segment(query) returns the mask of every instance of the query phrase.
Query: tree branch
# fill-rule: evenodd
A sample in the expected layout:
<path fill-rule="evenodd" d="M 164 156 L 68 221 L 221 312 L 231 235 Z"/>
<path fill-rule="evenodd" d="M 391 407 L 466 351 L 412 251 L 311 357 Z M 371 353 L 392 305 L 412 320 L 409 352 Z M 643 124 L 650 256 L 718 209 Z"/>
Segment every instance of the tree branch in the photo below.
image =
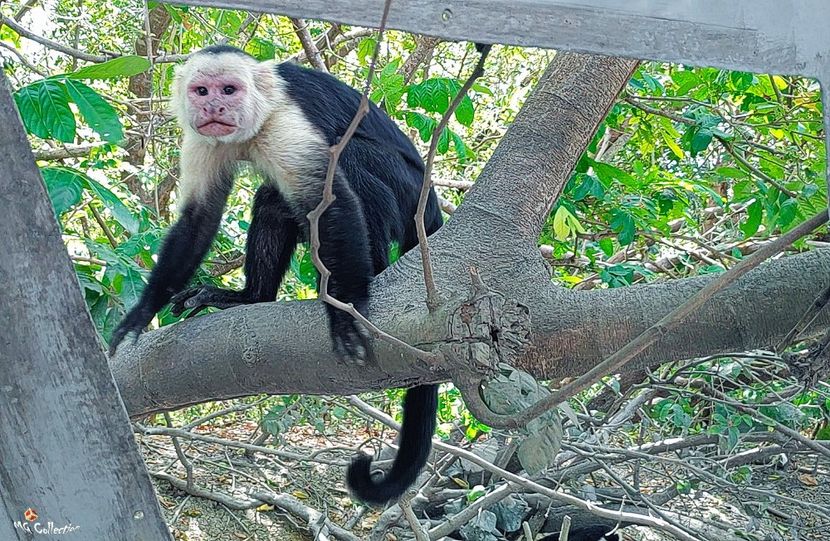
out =
<path fill-rule="evenodd" d="M 101 63 L 110 59 L 110 57 L 89 54 L 44 37 L 38 35 L 28 30 L 9 17 L 0 17 L 0 22 L 13 30 L 21 36 L 41 44 L 52 50 L 60 52 L 81 60 L 97 63 Z"/>
<path fill-rule="evenodd" d="M 357 367 L 340 364 L 332 354 L 323 305 L 313 300 L 239 307 L 185 321 L 143 334 L 134 347 L 121 347 L 110 365 L 128 411 L 132 417 L 207 401 L 259 394 L 349 394 L 449 380 L 451 375 L 444 369 L 433 369 L 378 342 L 377 365 Z M 517 286 L 538 299 L 528 307 L 533 315 L 533 348 L 513 364 L 537 377 L 556 380 L 580 375 L 613 353 L 620 344 L 627 343 L 716 277 L 707 276 L 611 290 L 583 291 L 563 290 L 547 282 L 543 287 L 517 280 Z M 800 318 L 802 311 L 793 307 L 808 307 L 823 288 L 821 277 L 830 276 L 830 250 L 818 250 L 766 263 L 737 282 L 690 317 L 680 329 L 661 337 L 655 346 L 635 357 L 631 369 L 654 363 L 755 348 L 779 342 Z M 416 303 L 423 308 L 423 289 L 411 287 L 421 274 L 419 266 L 409 254 L 388 271 L 383 289 L 373 286 L 371 310 L 374 323 L 408 342 L 425 347 L 444 340 L 445 318 L 440 312 L 425 325 L 426 309 L 410 308 Z M 819 314 L 812 331 L 828 329 L 830 314 Z M 467 277 L 445 275 L 439 271 L 443 281 L 463 280 Z"/>
<path fill-rule="evenodd" d="M 717 294 L 738 280 L 766 260 L 780 252 L 802 237 L 828 222 L 828 210 L 823 208 L 820 212 L 774 241 L 764 246 L 751 256 L 741 261 L 715 280 L 709 283 L 684 303 L 659 320 L 630 342 L 586 373 L 516 415 L 502 415 L 491 411 L 482 400 L 479 393 L 479 387 L 482 381 L 461 383 L 460 389 L 471 412 L 481 421 L 493 427 L 508 428 L 517 428 L 525 426 L 530 421 L 571 397 L 584 390 L 604 376 L 616 372 L 639 354 L 655 344 L 663 336 L 667 336 Z"/>
<path fill-rule="evenodd" d="M 307 22 L 296 18 L 290 18 L 297 36 L 301 43 L 307 58 L 313 67 L 318 70 L 327 73 L 328 69 L 322 58 L 322 56 L 309 31 Z"/>

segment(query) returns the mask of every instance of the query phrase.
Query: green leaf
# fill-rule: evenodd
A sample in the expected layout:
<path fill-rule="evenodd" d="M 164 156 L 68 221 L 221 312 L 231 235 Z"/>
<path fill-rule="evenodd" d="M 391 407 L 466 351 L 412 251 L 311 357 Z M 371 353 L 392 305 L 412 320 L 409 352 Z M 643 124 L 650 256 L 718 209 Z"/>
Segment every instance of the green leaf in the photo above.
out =
<path fill-rule="evenodd" d="M 707 149 L 713 138 L 713 133 L 711 129 L 705 128 L 690 128 L 691 135 L 689 137 L 689 147 L 692 157 Z"/>
<path fill-rule="evenodd" d="M 630 244 L 634 239 L 636 232 L 636 227 L 633 217 L 628 213 L 618 209 L 612 210 L 612 219 L 609 225 L 611 226 L 612 230 L 618 233 L 618 240 L 622 246 Z"/>
<path fill-rule="evenodd" d="M 688 93 L 693 88 L 701 83 L 701 80 L 695 72 L 690 70 L 683 70 L 679 71 L 675 71 L 671 76 L 672 80 L 677 86 L 675 93 L 677 95 L 683 95 Z"/>
<path fill-rule="evenodd" d="M 120 199 L 120 198 L 107 188 L 89 177 L 85 177 L 86 184 L 89 188 L 103 203 L 110 211 L 115 219 L 128 231 L 133 235 L 137 234 L 139 230 L 139 222 L 136 217 Z"/>
<path fill-rule="evenodd" d="M 749 175 L 744 170 L 734 167 L 722 166 L 715 169 L 715 173 L 722 176 L 727 178 L 738 179 L 746 179 Z"/>
<path fill-rule="evenodd" d="M 399 258 L 401 254 L 400 246 L 398 242 L 392 241 L 389 247 L 389 263 L 392 264 L 396 262 Z"/>
<path fill-rule="evenodd" d="M 84 67 L 74 72 L 66 74 L 66 78 L 77 79 L 107 79 L 125 77 L 130 77 L 146 71 L 150 68 L 150 63 L 145 57 L 134 55 L 125 55 L 102 63 Z"/>
<path fill-rule="evenodd" d="M 276 45 L 271 41 L 256 37 L 254 37 L 247 45 L 246 50 L 259 61 L 271 60 L 276 57 Z"/>
<path fill-rule="evenodd" d="M 441 133 L 436 147 L 437 154 L 444 154 L 448 151 L 449 147 L 449 132 L 448 128 L 444 128 Z"/>
<path fill-rule="evenodd" d="M 795 199 L 789 199 L 781 204 L 778 217 L 778 225 L 783 228 L 785 228 L 789 226 L 795 218 L 798 208 L 798 201 Z"/>
<path fill-rule="evenodd" d="M 357 56 L 359 61 L 363 64 L 367 63 L 373 54 L 377 43 L 376 39 L 372 37 L 367 37 L 360 42 L 357 49 Z"/>
<path fill-rule="evenodd" d="M 66 87 L 69 94 L 78 107 L 79 112 L 92 129 L 108 142 L 117 143 L 124 139 L 122 126 L 117 113 L 113 107 L 91 88 L 77 81 L 66 80 Z"/>
<path fill-rule="evenodd" d="M 404 85 L 405 81 L 403 75 L 396 72 L 400 63 L 396 60 L 386 65 L 378 76 L 378 83 L 371 97 L 373 101 L 378 102 L 382 99 L 388 112 L 394 111 L 398 106 L 405 91 Z"/>
<path fill-rule="evenodd" d="M 412 111 L 406 111 L 405 118 L 407 126 L 414 128 L 418 131 L 422 141 L 425 142 L 429 141 L 433 132 L 437 126 L 438 122 L 424 114 Z"/>
<path fill-rule="evenodd" d="M 469 96 L 464 96 L 461 100 L 454 114 L 457 121 L 464 126 L 471 126 L 474 120 L 474 116 L 475 112 L 473 103 Z"/>
<path fill-rule="evenodd" d="M 420 107 L 429 112 L 442 114 L 446 112 L 451 101 L 462 86 L 455 79 L 445 78 L 432 78 L 418 84 L 410 86 L 407 92 L 407 104 L 411 107 Z"/>
<path fill-rule="evenodd" d="M 757 199 L 746 208 L 747 218 L 740 224 L 740 228 L 744 235 L 744 238 L 751 238 L 758 230 L 762 221 L 763 209 L 763 204 Z"/>
<path fill-rule="evenodd" d="M 292 254 L 290 266 L 292 271 L 300 282 L 309 287 L 315 288 L 317 285 L 317 278 L 318 274 L 316 268 L 313 263 L 310 250 L 305 248 L 298 260 L 298 253 L 299 249 Z"/>
<path fill-rule="evenodd" d="M 665 131 L 662 131 L 661 134 L 664 141 L 673 153 L 678 159 L 684 159 L 684 153 L 681 147 L 677 143 L 671 135 Z"/>
<path fill-rule="evenodd" d="M 458 158 L 460 163 L 464 164 L 468 159 L 473 159 L 476 155 L 469 149 L 460 136 L 451 130 L 448 130 L 453 143 Z"/>
<path fill-rule="evenodd" d="M 113 280 L 113 285 L 119 293 L 121 299 L 125 306 L 135 306 L 140 299 L 145 283 L 142 275 L 134 269 L 126 266 L 121 266 L 119 273 Z"/>
<path fill-rule="evenodd" d="M 605 194 L 605 189 L 603 185 L 595 176 L 586 174 L 581 174 L 582 181 L 573 192 L 573 201 L 580 201 L 590 195 L 597 199 L 603 199 Z"/>
<path fill-rule="evenodd" d="M 598 244 L 600 248 L 607 257 L 613 256 L 614 251 L 614 246 L 613 241 L 610 237 L 606 237 L 599 240 Z"/>
<path fill-rule="evenodd" d="M 562 204 L 555 213 L 553 223 L 554 233 L 556 240 L 562 241 L 567 240 L 573 234 L 580 233 L 584 233 L 584 229 L 577 218 Z"/>
<path fill-rule="evenodd" d="M 28 133 L 32 134 L 42 139 L 46 139 L 50 138 L 50 133 L 43 115 L 42 108 L 39 99 L 39 82 L 32 85 L 27 85 L 15 92 L 14 97 L 17 107 L 24 125 Z"/>
<path fill-rule="evenodd" d="M 603 269 L 600 273 L 601 280 L 612 288 L 623 287 L 633 284 L 634 279 L 634 273 L 637 268 L 635 265 L 619 264 Z"/>
<path fill-rule="evenodd" d="M 72 207 L 80 202 L 83 185 L 83 179 L 80 175 L 69 169 L 58 167 L 45 167 L 40 170 L 55 213 L 58 217 Z"/>
<path fill-rule="evenodd" d="M 52 80 L 43 80 L 38 83 L 38 98 L 44 122 L 51 136 L 62 142 L 69 143 L 74 140 L 76 129 L 75 117 L 68 104 L 65 90 L 61 84 Z"/>
<path fill-rule="evenodd" d="M 488 87 L 478 82 L 476 82 L 471 86 L 471 90 L 491 96 L 493 96 L 492 90 Z"/>
<path fill-rule="evenodd" d="M 639 183 L 635 178 L 625 171 L 612 165 L 605 163 L 593 161 L 591 165 L 599 179 L 606 187 L 611 185 L 615 181 L 619 182 L 624 185 L 633 188 L 639 188 Z"/>

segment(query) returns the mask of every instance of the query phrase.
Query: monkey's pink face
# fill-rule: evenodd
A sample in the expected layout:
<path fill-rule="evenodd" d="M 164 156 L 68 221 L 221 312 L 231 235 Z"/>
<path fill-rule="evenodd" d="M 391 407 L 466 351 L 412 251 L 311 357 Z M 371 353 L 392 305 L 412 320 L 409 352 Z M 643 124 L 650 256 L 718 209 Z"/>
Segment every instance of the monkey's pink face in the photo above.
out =
<path fill-rule="evenodd" d="M 187 99 L 190 105 L 191 125 L 199 134 L 209 137 L 217 137 L 230 136 L 240 129 L 242 123 L 245 119 L 247 88 L 245 83 L 239 78 L 227 75 L 210 76 L 203 73 L 192 78 L 187 87 Z"/>

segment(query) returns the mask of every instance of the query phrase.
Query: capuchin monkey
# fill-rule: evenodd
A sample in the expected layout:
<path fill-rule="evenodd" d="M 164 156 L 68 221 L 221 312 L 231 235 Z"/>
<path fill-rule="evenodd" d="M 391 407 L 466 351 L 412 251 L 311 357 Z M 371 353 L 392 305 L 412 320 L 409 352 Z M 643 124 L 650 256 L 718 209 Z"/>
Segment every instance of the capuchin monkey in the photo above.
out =
<path fill-rule="evenodd" d="M 259 62 L 240 49 L 218 44 L 195 53 L 176 72 L 171 106 L 183 130 L 180 166 L 180 218 L 169 231 L 143 294 L 114 332 L 110 348 L 112 353 L 127 334 L 139 335 L 161 308 L 171 301 L 173 314 L 209 307 L 227 308 L 239 305 L 273 301 L 297 243 L 309 237 L 308 213 L 320 203 L 329 160 L 329 150 L 344 134 L 357 111 L 361 94 L 328 74 L 287 63 Z M 414 145 L 383 112 L 370 102 L 370 109 L 340 157 L 332 186 L 336 198 L 320 219 L 320 257 L 331 273 L 328 293 L 366 315 L 370 281 L 389 265 L 389 243 L 396 241 L 404 253 L 418 244 L 414 219 L 425 167 Z M 383 504 L 400 496 L 412 484 L 427 461 L 436 424 L 437 385 L 422 385 L 408 390 L 403 405 L 403 422 L 398 453 L 391 469 L 379 480 L 371 479 L 371 458 L 361 454 L 348 469 L 347 482 L 354 497 L 368 504 Z M 183 290 L 207 252 L 218 229 L 238 161 L 250 161 L 266 180 L 255 194 L 244 263 L 245 285 L 241 292 L 204 285 Z M 345 362 L 363 363 L 371 357 L 367 333 L 350 314 L 326 304 L 334 353 Z M 424 219 L 427 235 L 434 232 L 443 224 L 435 193 L 430 190 Z"/>

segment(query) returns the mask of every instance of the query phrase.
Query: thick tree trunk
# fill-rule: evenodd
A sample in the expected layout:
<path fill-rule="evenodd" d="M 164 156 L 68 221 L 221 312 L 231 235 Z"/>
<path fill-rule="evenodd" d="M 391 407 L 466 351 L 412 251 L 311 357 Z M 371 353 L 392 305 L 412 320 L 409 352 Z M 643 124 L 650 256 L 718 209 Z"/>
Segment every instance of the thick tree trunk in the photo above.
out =
<path fill-rule="evenodd" d="M 66 528 L 60 539 L 122 539 L 154 541 L 170 538 L 151 485 L 133 439 L 128 420 L 85 305 L 50 204 L 4 76 L 0 73 L 0 206 L 0 230 L 3 234 L 0 268 L 0 467 L 0 540 L 31 540 L 39 528 Z M 23 516 L 29 507 L 40 516 L 30 521 Z"/>
<path fill-rule="evenodd" d="M 413 250 L 375 280 L 370 318 L 382 329 L 424 350 L 445 346 L 452 340 L 447 334 L 449 317 L 470 294 L 470 267 L 475 267 L 488 287 L 529 308 L 532 349 L 506 360 L 538 377 L 554 379 L 582 374 L 699 290 L 712 276 L 612 290 L 570 291 L 553 285 L 536 245 L 544 220 L 593 134 L 637 63 L 626 59 L 558 53 L 465 200 L 449 222 L 429 239 L 438 287 L 446 302 L 436 314 L 427 315 L 419 255 Z M 378 343 L 378 365 L 362 367 L 342 366 L 333 357 L 322 307 L 318 302 L 289 302 L 240 307 L 145 334 L 135 347 L 123 347 L 112 361 L 113 372 L 131 416 L 204 401 L 260 393 L 348 394 L 375 389 L 447 380 L 464 368 L 462 360 L 453 359 L 448 366 L 431 367 Z M 680 330 L 634 360 L 637 365 L 766 346 L 784 335 L 825 284 L 830 266 L 830 253 L 818 251 L 767 263 L 707 305 Z M 817 325 L 826 328 L 826 316 Z"/>

